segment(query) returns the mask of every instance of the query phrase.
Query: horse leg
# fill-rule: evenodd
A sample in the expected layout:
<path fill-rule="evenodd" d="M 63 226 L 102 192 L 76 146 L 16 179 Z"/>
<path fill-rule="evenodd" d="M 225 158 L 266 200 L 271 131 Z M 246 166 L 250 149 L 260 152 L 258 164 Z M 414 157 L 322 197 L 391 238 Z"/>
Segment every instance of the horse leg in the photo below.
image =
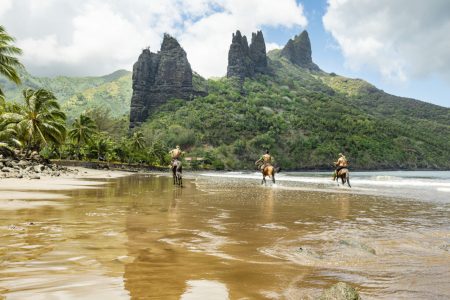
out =
<path fill-rule="evenodd" d="M 182 176 L 180 172 L 178 170 L 177 173 L 177 182 L 179 186 L 182 186 Z"/>
<path fill-rule="evenodd" d="M 275 172 L 272 176 L 272 179 L 274 185 L 275 183 Z"/>
<path fill-rule="evenodd" d="M 348 186 L 351 188 L 350 182 L 349 179 L 349 175 L 348 172 L 346 178 Z"/>

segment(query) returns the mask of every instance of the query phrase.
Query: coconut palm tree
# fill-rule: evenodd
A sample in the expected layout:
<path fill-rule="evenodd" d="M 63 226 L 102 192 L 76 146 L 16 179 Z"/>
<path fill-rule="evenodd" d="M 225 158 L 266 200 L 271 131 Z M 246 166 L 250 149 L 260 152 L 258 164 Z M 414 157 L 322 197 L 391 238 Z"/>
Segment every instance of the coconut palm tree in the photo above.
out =
<path fill-rule="evenodd" d="M 76 119 L 72 125 L 73 128 L 69 131 L 68 135 L 72 140 L 78 144 L 82 145 L 86 143 L 91 143 L 93 134 L 96 132 L 97 127 L 94 121 L 89 117 L 83 114 L 81 114 L 78 119 Z"/>
<path fill-rule="evenodd" d="M 16 69 L 23 67 L 19 60 L 15 56 L 22 54 L 22 50 L 12 45 L 15 39 L 8 34 L 3 26 L 0 25 L 0 74 L 4 76 L 8 79 L 17 84 L 20 84 L 21 81 Z M 0 86 L 0 98 L 4 98 L 4 94 Z"/>
<path fill-rule="evenodd" d="M 60 109 L 60 107 L 53 93 L 44 89 L 32 90 L 34 89 L 25 89 L 23 93 L 25 103 L 21 108 L 20 112 L 5 114 L 6 116 L 17 120 L 18 131 L 20 131 L 27 148 L 30 150 L 40 151 L 42 145 L 47 145 L 52 142 L 55 146 L 64 143 L 66 132 L 65 122 L 66 116 Z"/>
<path fill-rule="evenodd" d="M 130 141 L 131 142 L 131 146 L 133 150 L 141 150 L 145 148 L 145 141 L 143 133 L 141 131 L 137 131 L 133 133 L 133 134 Z"/>
<path fill-rule="evenodd" d="M 81 159 L 80 153 L 80 149 L 82 145 L 92 142 L 92 138 L 96 131 L 97 126 L 93 120 L 89 117 L 83 114 L 81 114 L 78 119 L 76 119 L 72 125 L 73 128 L 68 132 L 68 135 L 71 140 L 76 143 L 78 159 Z"/>
<path fill-rule="evenodd" d="M 16 120 L 9 118 L 4 118 L 3 113 L 0 117 L 0 153 L 9 156 L 13 155 L 14 149 L 21 146 L 20 141 L 16 138 L 17 134 L 16 127 Z"/>

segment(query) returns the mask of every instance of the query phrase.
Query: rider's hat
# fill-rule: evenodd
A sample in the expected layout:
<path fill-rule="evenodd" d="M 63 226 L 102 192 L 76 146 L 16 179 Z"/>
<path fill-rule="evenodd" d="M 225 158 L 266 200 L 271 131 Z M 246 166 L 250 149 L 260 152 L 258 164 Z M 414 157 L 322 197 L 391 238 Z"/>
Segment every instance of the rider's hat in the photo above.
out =
<path fill-rule="evenodd" d="M 339 153 L 339 156 L 345 156 L 341 153 Z"/>
<path fill-rule="evenodd" d="M 180 148 L 180 146 L 178 145 L 176 145 L 176 148 Z"/>

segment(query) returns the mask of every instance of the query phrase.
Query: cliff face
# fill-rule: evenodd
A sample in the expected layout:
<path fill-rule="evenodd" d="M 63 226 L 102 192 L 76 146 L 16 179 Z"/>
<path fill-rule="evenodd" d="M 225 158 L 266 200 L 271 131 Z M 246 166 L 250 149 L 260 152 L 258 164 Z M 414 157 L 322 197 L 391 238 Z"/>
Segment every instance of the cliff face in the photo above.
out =
<path fill-rule="evenodd" d="M 267 62 L 266 49 L 263 35 L 261 31 L 252 34 L 252 41 L 249 48 L 246 36 L 242 36 L 239 30 L 232 36 L 232 42 L 229 49 L 228 58 L 227 77 L 237 77 L 242 80 L 246 77 L 252 77 L 258 73 L 267 73 Z"/>
<path fill-rule="evenodd" d="M 312 56 L 311 45 L 309 37 L 307 31 L 303 31 L 300 35 L 294 37 L 294 39 L 290 39 L 281 52 L 281 55 L 285 57 L 293 63 L 301 67 L 312 70 L 319 71 L 320 69 L 312 60 Z"/>
<path fill-rule="evenodd" d="M 165 33 L 161 49 L 158 53 L 153 53 L 145 48 L 133 67 L 133 93 L 131 101 L 130 120 L 130 128 L 140 124 L 146 120 L 148 116 L 152 114 L 157 107 L 166 102 L 171 98 L 190 99 L 194 93 L 192 82 L 192 72 L 191 67 L 187 59 L 186 53 L 175 39 Z"/>
<path fill-rule="evenodd" d="M 264 39 L 263 35 L 261 31 L 258 31 L 256 34 L 252 32 L 252 38 L 250 47 L 249 51 L 250 53 L 250 57 L 254 65 L 254 69 L 255 73 L 267 73 L 267 63 L 266 48 Z"/>

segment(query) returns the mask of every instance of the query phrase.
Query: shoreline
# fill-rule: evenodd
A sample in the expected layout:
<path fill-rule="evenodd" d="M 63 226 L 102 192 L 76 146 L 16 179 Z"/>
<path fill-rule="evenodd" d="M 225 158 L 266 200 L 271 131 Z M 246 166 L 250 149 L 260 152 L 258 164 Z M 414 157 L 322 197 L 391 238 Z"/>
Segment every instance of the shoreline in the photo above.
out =
<path fill-rule="evenodd" d="M 147 171 L 151 172 L 158 171 L 165 171 L 169 172 L 170 168 L 168 167 L 145 165 L 121 163 L 117 162 L 88 161 L 66 160 L 51 160 L 51 162 L 59 166 L 76 167 L 101 170 L 102 169 L 107 169 L 120 171 L 135 172 L 133 173 Z M 363 169 L 350 167 L 350 172 L 371 172 L 394 171 L 450 171 L 450 169 L 438 168 L 418 168 L 414 169 L 404 168 L 391 168 Z M 202 172 L 206 171 L 211 172 L 239 172 L 260 171 L 256 169 L 226 169 L 222 170 L 206 169 L 198 168 L 200 169 L 193 169 L 184 166 L 183 168 L 191 172 Z M 294 169 L 287 169 L 281 168 L 281 172 L 333 172 L 334 168 L 316 168 Z"/>
<path fill-rule="evenodd" d="M 93 189 L 102 188 L 110 179 L 128 176 L 134 174 L 129 172 L 112 170 L 99 170 L 84 168 L 76 168 L 68 167 L 72 171 L 57 177 L 49 175 L 41 174 L 39 179 L 17 178 L 4 178 L 0 179 L 0 210 L 15 210 L 25 208 L 33 208 L 47 205 L 56 206 L 63 205 L 63 202 L 53 200 L 66 200 L 71 198 L 63 192 L 84 189 Z M 89 179 L 100 179 L 100 181 L 94 181 Z"/>

